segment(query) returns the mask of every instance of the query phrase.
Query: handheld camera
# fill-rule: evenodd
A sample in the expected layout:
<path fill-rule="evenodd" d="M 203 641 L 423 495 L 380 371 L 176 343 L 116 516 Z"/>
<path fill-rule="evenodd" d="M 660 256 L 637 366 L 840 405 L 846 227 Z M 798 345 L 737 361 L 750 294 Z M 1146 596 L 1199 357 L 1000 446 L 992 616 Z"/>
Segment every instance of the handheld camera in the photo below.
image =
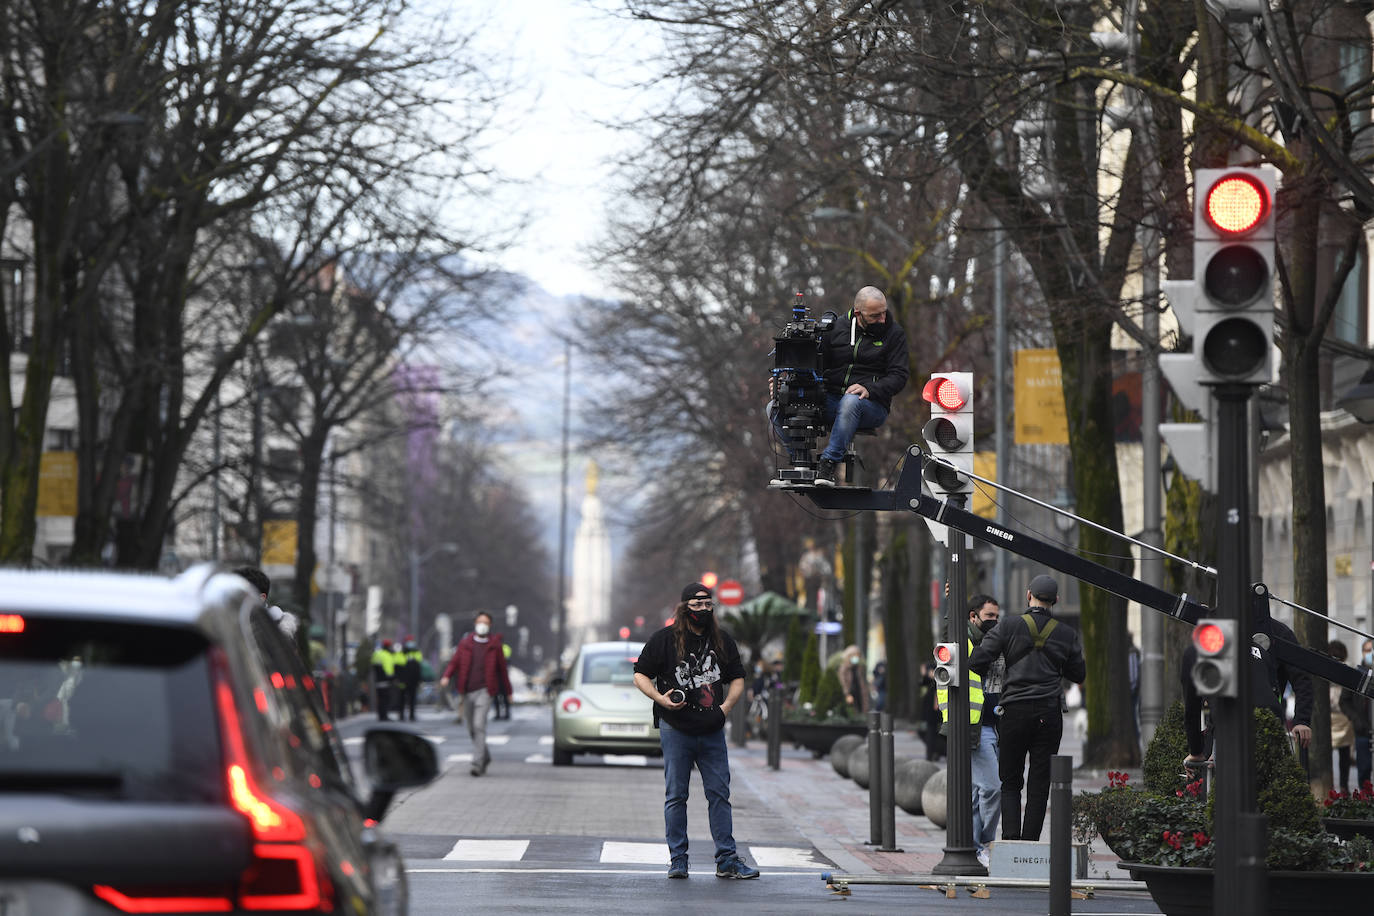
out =
<path fill-rule="evenodd" d="M 773 398 L 775 427 L 790 459 L 778 471 L 778 480 L 790 482 L 808 482 L 815 477 L 817 439 L 824 430 L 824 406 L 822 353 L 824 336 L 838 316 L 828 311 L 819 318 L 808 317 L 803 292 L 796 292 L 791 319 L 774 338 Z"/>
<path fill-rule="evenodd" d="M 678 688 L 674 688 L 668 692 L 667 697 L 672 704 L 677 704 L 685 702 L 686 697 L 685 692 Z"/>

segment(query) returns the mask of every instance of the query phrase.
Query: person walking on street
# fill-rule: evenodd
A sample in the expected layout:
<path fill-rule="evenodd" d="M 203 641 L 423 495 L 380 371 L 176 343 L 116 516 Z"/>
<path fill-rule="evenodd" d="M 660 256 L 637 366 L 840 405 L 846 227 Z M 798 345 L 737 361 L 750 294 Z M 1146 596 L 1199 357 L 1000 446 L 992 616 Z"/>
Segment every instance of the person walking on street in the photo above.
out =
<path fill-rule="evenodd" d="M 497 720 L 510 720 L 510 706 L 509 702 L 510 696 L 504 687 L 493 697 L 494 713 L 493 718 Z M 512 653 L 511 645 L 503 643 L 502 648 L 503 654 L 508 666 Z"/>
<path fill-rule="evenodd" d="M 1340 705 L 1350 720 L 1354 735 L 1356 778 L 1357 788 L 1362 790 L 1371 784 L 1371 741 L 1374 737 L 1374 699 L 1347 689 L 1342 691 Z M 1374 668 L 1374 641 L 1364 640 L 1360 656 L 1356 661 L 1361 673 L 1367 673 Z"/>
<path fill-rule="evenodd" d="M 850 645 L 843 650 L 843 660 L 839 668 L 838 674 L 846 701 L 856 714 L 865 715 L 870 707 L 868 686 L 865 677 L 862 657 L 858 645 Z"/>
<path fill-rule="evenodd" d="M 492 615 L 480 611 L 475 618 L 473 631 L 465 635 L 456 648 L 439 682 L 441 689 L 452 682 L 456 691 L 460 693 L 462 714 L 466 721 L 473 748 L 471 776 L 482 776 L 491 762 L 486 740 L 486 728 L 493 697 L 503 688 L 509 695 L 510 683 L 501 635 L 491 632 Z"/>
<path fill-rule="evenodd" d="M 404 662 L 399 674 L 401 689 L 401 702 L 398 708 L 398 718 L 402 720 L 416 721 L 416 705 L 419 687 L 422 675 L 422 667 L 423 657 L 413 636 L 407 635 L 402 647 Z"/>
<path fill-rule="evenodd" d="M 1039 840 L 1049 797 L 1050 759 L 1058 751 L 1063 728 L 1062 681 L 1066 679 L 1081 685 L 1087 674 L 1078 631 L 1050 616 L 1058 596 L 1058 583 L 1044 574 L 1033 577 L 1027 592 L 1027 611 L 1019 617 L 1005 617 L 979 641 L 969 660 L 969 671 L 985 676 L 998 656 L 1005 657 L 1006 667 L 1000 703 L 1002 710 L 999 726 L 1002 836 L 1003 840 Z M 1026 788 L 1026 809 L 1022 818 L 1021 789 Z M 1028 775 L 1022 775 L 1029 757 Z"/>
<path fill-rule="evenodd" d="M 372 657 L 372 671 L 374 687 L 374 697 L 378 721 L 389 721 L 388 713 L 392 703 L 392 687 L 395 676 L 395 663 L 391 639 L 383 639 L 378 647 L 374 649 Z"/>
<path fill-rule="evenodd" d="M 654 721 L 660 732 L 665 778 L 665 833 L 670 855 L 669 879 L 688 877 L 687 801 L 691 771 L 694 765 L 700 773 L 707 804 L 710 829 L 714 841 L 717 878 L 756 879 L 761 872 L 740 860 L 733 835 L 729 763 L 724 728 L 729 712 L 744 694 L 745 672 L 735 640 L 718 626 L 713 611 L 713 595 L 707 587 L 695 581 L 684 588 L 671 625 L 652 634 L 634 664 L 634 680 L 639 690 L 654 703 Z"/>
<path fill-rule="evenodd" d="M 995 709 L 998 702 L 997 694 L 989 688 L 1000 688 L 1003 661 L 1000 657 L 994 660 L 986 678 L 970 671 L 967 686 L 970 710 L 970 725 L 972 794 L 972 827 L 978 861 L 986 868 L 990 861 L 989 846 L 995 839 L 1000 816 L 1001 789 Z M 1000 608 L 995 599 L 985 593 L 971 597 L 968 606 L 967 647 L 969 654 L 998 623 Z M 937 688 L 937 701 L 945 731 L 948 720 L 948 698 L 946 688 Z"/>

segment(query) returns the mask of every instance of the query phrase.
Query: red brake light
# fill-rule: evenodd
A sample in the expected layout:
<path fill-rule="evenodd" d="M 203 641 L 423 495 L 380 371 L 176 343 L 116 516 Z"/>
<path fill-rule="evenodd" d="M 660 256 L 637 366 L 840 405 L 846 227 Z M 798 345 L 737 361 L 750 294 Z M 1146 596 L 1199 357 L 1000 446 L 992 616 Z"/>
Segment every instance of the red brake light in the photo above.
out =
<path fill-rule="evenodd" d="M 21 615 L 13 614 L 0 614 L 0 633 L 22 633 L 25 628 L 25 620 Z"/>
<path fill-rule="evenodd" d="M 233 908 L 232 901 L 228 895 L 222 896 L 140 896 L 127 894 L 113 887 L 105 885 L 97 885 L 92 888 L 95 895 L 120 911 L 127 913 L 198 913 L 231 912 Z"/>
<path fill-rule="evenodd" d="M 1245 174 L 1227 175 L 1207 190 L 1204 212 L 1208 221 L 1217 231 L 1230 234 L 1244 233 L 1258 225 L 1268 214 L 1270 204 L 1267 190 L 1257 179 Z"/>

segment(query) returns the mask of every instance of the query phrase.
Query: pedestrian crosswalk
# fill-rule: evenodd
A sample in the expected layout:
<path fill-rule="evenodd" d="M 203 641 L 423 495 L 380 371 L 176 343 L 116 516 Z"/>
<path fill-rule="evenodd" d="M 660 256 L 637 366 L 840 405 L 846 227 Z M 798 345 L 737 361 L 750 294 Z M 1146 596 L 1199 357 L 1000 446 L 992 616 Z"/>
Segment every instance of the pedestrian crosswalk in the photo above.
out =
<path fill-rule="evenodd" d="M 566 865 L 637 866 L 660 868 L 670 864 L 667 849 L 663 842 L 641 842 L 558 837 L 531 838 L 461 838 L 454 841 L 452 846 L 440 859 L 445 862 L 493 866 L 533 865 L 543 862 L 558 862 Z M 824 870 L 835 866 L 813 848 L 742 844 L 741 853 L 761 868 L 785 869 L 789 871 Z M 404 851 L 408 859 L 424 858 L 415 851 Z M 569 843 L 575 843 L 581 848 L 571 849 Z"/>

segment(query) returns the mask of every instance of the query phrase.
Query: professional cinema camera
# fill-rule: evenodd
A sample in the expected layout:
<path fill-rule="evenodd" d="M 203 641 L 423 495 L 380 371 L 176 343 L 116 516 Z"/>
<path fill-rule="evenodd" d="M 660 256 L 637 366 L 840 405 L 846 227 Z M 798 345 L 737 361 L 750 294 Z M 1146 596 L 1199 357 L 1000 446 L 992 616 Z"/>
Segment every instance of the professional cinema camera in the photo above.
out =
<path fill-rule="evenodd" d="M 779 469 L 773 484 L 781 486 L 810 484 L 814 479 L 816 471 L 816 446 L 818 437 L 825 429 L 823 417 L 825 401 L 823 390 L 822 343 L 824 334 L 838 317 L 834 312 L 826 312 L 819 319 L 808 317 L 803 293 L 798 291 L 793 302 L 792 318 L 774 338 L 773 398 L 776 426 L 781 428 L 783 452 L 779 457 Z"/>

